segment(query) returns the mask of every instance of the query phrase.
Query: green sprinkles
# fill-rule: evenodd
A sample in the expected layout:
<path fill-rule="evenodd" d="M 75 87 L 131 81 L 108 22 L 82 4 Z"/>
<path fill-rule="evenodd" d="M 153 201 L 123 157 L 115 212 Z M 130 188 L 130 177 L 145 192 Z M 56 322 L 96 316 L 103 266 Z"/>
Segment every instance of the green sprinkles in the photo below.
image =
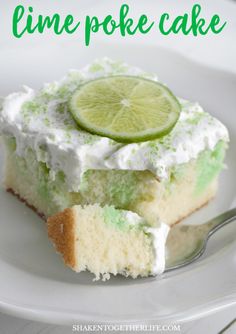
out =
<path fill-rule="evenodd" d="M 37 93 L 35 97 L 30 101 L 24 103 L 21 111 L 24 119 L 24 126 L 29 126 L 33 124 L 36 116 L 41 124 L 49 128 L 56 128 L 65 132 L 65 142 L 71 144 L 76 137 L 81 141 L 82 145 L 92 145 L 99 141 L 100 137 L 81 130 L 77 125 L 73 117 L 69 111 L 68 104 L 72 95 L 77 88 L 95 74 L 103 71 L 105 76 L 110 75 L 129 74 L 132 69 L 121 61 L 116 62 L 105 59 L 89 66 L 86 70 L 78 71 L 72 71 L 59 83 L 55 82 L 45 85 L 43 89 Z M 190 138 L 195 128 L 202 120 L 206 120 L 208 124 L 214 123 L 215 119 L 203 111 L 199 106 L 184 100 L 180 100 L 182 107 L 182 111 L 187 117 L 179 120 L 174 129 L 168 134 L 162 138 L 147 142 L 147 150 L 145 157 L 148 161 L 156 170 L 161 172 L 160 168 L 156 165 L 157 161 L 161 156 L 163 149 L 169 151 L 176 152 L 176 148 L 173 144 L 173 139 L 182 133 L 183 129 Z M 108 144 L 118 150 L 124 146 L 124 145 L 108 138 Z M 156 80 L 156 77 L 145 72 L 137 70 L 139 76 Z M 132 156 L 137 153 L 141 144 L 137 143 L 131 150 Z M 132 161 L 130 160 L 126 162 L 130 169 L 132 166 Z"/>

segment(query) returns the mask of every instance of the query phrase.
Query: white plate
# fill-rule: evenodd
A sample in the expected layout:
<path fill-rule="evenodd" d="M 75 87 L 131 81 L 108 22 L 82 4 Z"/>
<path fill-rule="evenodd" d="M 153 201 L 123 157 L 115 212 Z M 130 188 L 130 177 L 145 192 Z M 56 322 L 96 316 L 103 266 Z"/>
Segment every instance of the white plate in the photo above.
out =
<path fill-rule="evenodd" d="M 93 283 L 91 275 L 87 273 L 77 274 L 66 268 L 48 240 L 44 223 L 32 212 L 11 195 L 0 190 L 0 224 L 1 228 L 0 239 L 0 311 L 30 319 L 60 324 L 66 324 L 86 322 L 136 323 L 153 322 L 158 323 L 193 319 L 236 303 L 236 244 L 235 240 L 236 222 L 226 227 L 211 240 L 206 255 L 195 264 L 157 279 L 153 278 L 135 280 L 116 277 L 105 283 Z M 76 45 L 66 44 L 58 45 L 51 50 L 44 50 L 51 58 L 41 58 L 34 53 L 34 59 L 30 58 L 31 50 L 25 54 L 28 72 L 24 66 L 14 66 L 14 77 L 5 84 L 3 93 L 17 89 L 20 83 L 39 87 L 42 82 L 60 77 L 70 67 L 80 67 L 94 58 L 106 55 L 118 59 L 122 59 L 159 74 L 159 78 L 170 86 L 173 91 L 180 96 L 199 101 L 207 110 L 222 120 L 230 129 L 231 143 L 227 158 L 228 169 L 222 173 L 218 196 L 211 204 L 193 215 L 189 220 L 196 222 L 206 220 L 231 207 L 236 205 L 235 179 L 236 161 L 236 129 L 235 114 L 236 98 L 235 94 L 236 84 L 236 77 L 230 74 L 201 66 L 166 50 L 151 47 L 131 46 L 123 47 L 103 45 L 95 46 L 80 53 L 76 52 Z M 12 63 L 4 68 L 3 76 L 9 73 L 12 67 Z M 9 57 L 8 52 L 4 51 L 5 65 Z M 49 62 L 56 57 L 57 62 Z M 35 62 L 41 65 L 35 67 Z"/>

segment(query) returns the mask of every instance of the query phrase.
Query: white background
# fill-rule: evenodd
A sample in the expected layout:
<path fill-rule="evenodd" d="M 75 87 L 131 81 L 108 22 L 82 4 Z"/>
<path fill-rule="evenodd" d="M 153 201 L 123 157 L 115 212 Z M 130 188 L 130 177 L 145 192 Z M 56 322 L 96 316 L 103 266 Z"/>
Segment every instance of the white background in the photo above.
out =
<path fill-rule="evenodd" d="M 117 34 L 111 37 L 104 36 L 102 33 L 92 37 L 92 41 L 106 38 L 107 41 L 116 39 L 124 45 L 132 43 L 153 44 L 174 50 L 198 62 L 236 73 L 236 1 L 230 0 L 201 0 L 197 1 L 202 5 L 202 14 L 205 18 L 209 18 L 214 14 L 218 13 L 223 21 L 227 21 L 227 26 L 220 35 L 209 34 L 205 36 L 194 37 L 181 35 L 169 36 L 163 36 L 154 31 L 147 35 L 131 37 L 124 40 Z M 52 67 L 58 66 L 58 61 L 50 54 L 44 54 L 43 47 L 45 42 L 50 40 L 52 53 L 58 48 L 58 44 L 64 39 L 70 40 L 78 45 L 78 58 L 80 50 L 85 48 L 82 30 L 74 35 L 54 36 L 51 32 L 40 36 L 36 35 L 27 36 L 19 40 L 12 37 L 11 27 L 12 14 L 15 6 L 20 2 L 14 0 L 0 2 L 0 96 L 20 87 L 11 87 L 11 80 L 17 68 L 22 67 L 22 75 L 17 83 L 19 86 L 23 84 L 30 84 L 31 71 L 27 71 L 27 59 L 34 57 L 37 61 L 36 67 L 41 65 L 38 62 L 39 56 L 48 59 Z M 47 15 L 57 12 L 63 15 L 71 13 L 80 20 L 87 14 L 102 17 L 108 14 L 118 15 L 120 5 L 125 2 L 130 5 L 130 14 L 133 18 L 145 13 L 154 20 L 164 12 L 169 12 L 173 17 L 190 11 L 196 1 L 188 0 L 131 0 L 127 1 L 93 0 L 42 0 L 22 1 L 20 3 L 26 6 L 31 4 L 37 12 Z M 43 333 L 50 333 L 57 334 L 72 333 L 72 328 L 47 325 L 19 319 L 0 314 L 0 334 L 9 334 L 22 333 L 26 334 Z M 183 324 L 181 333 L 217 333 L 232 320 L 236 317 L 236 307 L 225 310 L 201 320 Z M 13 50 L 7 62 L 3 62 L 1 57 L 8 49 Z M 231 326 L 225 333 L 236 333 L 236 326 Z M 59 58 L 68 51 L 62 49 Z M 31 51 L 34 46 L 34 52 L 28 52 L 30 47 Z M 16 47 L 20 52 L 15 53 Z M 85 51 L 89 53 L 89 48 Z"/>

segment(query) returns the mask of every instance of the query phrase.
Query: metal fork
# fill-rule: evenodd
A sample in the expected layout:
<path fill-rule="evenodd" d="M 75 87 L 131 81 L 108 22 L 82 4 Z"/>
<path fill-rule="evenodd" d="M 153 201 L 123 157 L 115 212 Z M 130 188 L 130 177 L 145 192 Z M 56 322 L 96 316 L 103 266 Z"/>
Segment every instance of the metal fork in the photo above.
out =
<path fill-rule="evenodd" d="M 207 243 L 210 237 L 217 231 L 227 224 L 235 220 L 236 218 L 236 207 L 212 219 L 205 224 L 197 225 L 181 225 L 177 224 L 171 228 L 167 241 L 166 248 L 166 267 L 165 272 L 167 272 L 186 266 L 200 258 L 206 250 Z"/>

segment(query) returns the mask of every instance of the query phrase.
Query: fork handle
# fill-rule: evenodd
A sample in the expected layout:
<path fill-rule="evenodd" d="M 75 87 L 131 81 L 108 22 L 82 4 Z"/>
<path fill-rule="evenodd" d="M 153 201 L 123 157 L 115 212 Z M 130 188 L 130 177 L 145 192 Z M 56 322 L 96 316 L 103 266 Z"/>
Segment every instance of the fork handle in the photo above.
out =
<path fill-rule="evenodd" d="M 222 227 L 236 219 L 236 207 L 225 212 L 214 218 L 207 223 L 209 226 L 209 233 L 208 235 L 209 237 L 218 230 Z"/>

